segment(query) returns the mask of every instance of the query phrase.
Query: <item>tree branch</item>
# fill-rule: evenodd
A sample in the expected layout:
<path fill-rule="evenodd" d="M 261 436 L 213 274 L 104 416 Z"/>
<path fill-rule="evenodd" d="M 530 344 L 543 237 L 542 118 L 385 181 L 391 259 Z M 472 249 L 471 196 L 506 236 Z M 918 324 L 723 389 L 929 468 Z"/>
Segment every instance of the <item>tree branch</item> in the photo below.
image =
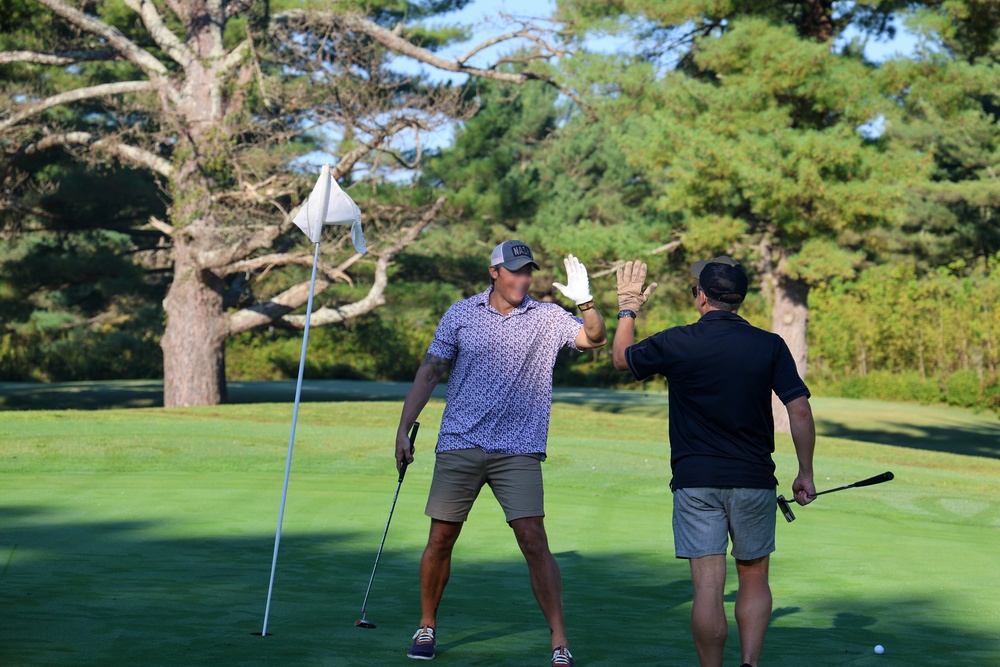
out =
<path fill-rule="evenodd" d="M 311 267 L 313 253 L 275 253 L 246 260 L 239 261 L 219 269 L 219 273 L 241 273 L 263 269 L 265 273 L 276 267 L 295 265 Z M 336 268 L 326 270 L 322 265 L 318 266 L 318 271 L 332 280 L 341 280 L 353 286 L 353 281 L 345 270 L 363 256 L 357 253 Z"/>
<path fill-rule="evenodd" d="M 31 51 L 20 51 L 0 52 L 0 64 L 22 62 L 36 64 L 65 66 L 81 62 L 108 60 L 113 60 L 121 56 L 118 51 L 106 49 L 104 50 L 74 50 L 52 53 L 46 53 Z"/>
<path fill-rule="evenodd" d="M 188 8 L 181 2 L 177 0 L 164 0 L 167 6 L 182 23 L 186 22 L 188 18 Z"/>
<path fill-rule="evenodd" d="M 168 237 L 172 237 L 175 231 L 173 226 L 161 220 L 155 216 L 150 216 L 148 224 Z"/>
<path fill-rule="evenodd" d="M 128 39 L 123 33 L 99 19 L 89 16 L 78 10 L 65 4 L 62 0 L 35 0 L 59 16 L 85 31 L 102 38 L 127 59 L 137 65 L 150 77 L 163 76 L 168 75 L 168 70 L 157 58 Z"/>
<path fill-rule="evenodd" d="M 310 321 L 310 326 L 322 326 L 342 322 L 372 311 L 385 303 L 384 291 L 388 281 L 388 268 L 393 258 L 404 248 L 412 244 L 423 230 L 435 220 L 445 202 L 445 198 L 439 198 L 435 203 L 420 219 L 404 232 L 396 242 L 382 251 L 376 262 L 374 281 L 367 295 L 358 301 L 335 308 L 323 307 L 313 312 Z M 307 303 L 310 283 L 305 282 L 292 287 L 268 302 L 233 313 L 229 319 L 229 331 L 231 335 L 278 321 L 295 328 L 305 328 L 305 316 L 290 316 L 289 313 Z M 316 280 L 316 293 L 322 292 L 330 283 L 324 280 Z M 347 263 L 355 261 L 359 256 L 355 255 Z"/>
<path fill-rule="evenodd" d="M 115 141 L 109 138 L 86 132 L 71 132 L 59 134 L 52 134 L 22 148 L 15 159 L 30 155 L 46 149 L 58 146 L 83 146 L 88 147 L 93 151 L 106 153 L 117 157 L 140 167 L 147 168 L 168 178 L 173 175 L 174 169 L 170 162 L 146 150 Z M 0 176 L 0 182 L 5 177 L 6 173 Z"/>
<path fill-rule="evenodd" d="M 187 71 L 195 61 L 195 56 L 192 52 L 165 24 L 154 4 L 148 0 L 124 0 L 127 5 L 140 16 L 151 37 L 170 57 Z"/>
<path fill-rule="evenodd" d="M 520 37 L 527 37 L 529 33 L 523 29 L 518 31 L 504 34 L 489 39 L 475 46 L 466 53 L 458 58 L 457 61 L 460 64 L 464 64 L 475 55 L 483 50 L 500 43 Z"/>
<path fill-rule="evenodd" d="M 445 59 L 422 47 L 418 46 L 396 33 L 386 29 L 363 17 L 327 12 L 318 12 L 299 10 L 290 10 L 277 13 L 272 17 L 272 25 L 289 24 L 303 25 L 310 23 L 337 26 L 365 34 L 397 53 L 404 55 L 442 70 L 513 83 L 524 83 L 533 79 L 547 80 L 534 73 L 505 72 L 468 66 L 464 62 Z M 480 49 L 475 48 L 469 53 L 474 53 Z"/>
<path fill-rule="evenodd" d="M 475 47 L 459 60 L 452 61 L 440 57 L 428 50 L 418 46 L 401 36 L 363 17 L 316 12 L 305 13 L 298 10 L 291 10 L 276 15 L 275 20 L 281 17 L 303 20 L 310 18 L 332 23 L 339 21 L 347 28 L 367 35 L 397 53 L 404 55 L 442 70 L 466 74 L 472 76 L 513 83 L 522 84 L 532 80 L 540 81 L 552 86 L 572 99 L 592 118 L 596 118 L 596 114 L 575 91 L 559 83 L 555 79 L 536 72 L 505 72 L 493 68 L 485 69 L 466 65 L 464 59 L 477 52 L 480 47 Z M 553 51 L 553 55 L 563 52 L 555 50 L 529 31 L 523 30 L 509 35 L 530 39 Z"/>
<path fill-rule="evenodd" d="M 125 81 L 75 89 L 49 97 L 26 107 L 20 112 L 1 122 L 0 123 L 0 132 L 32 116 L 52 107 L 82 100 L 128 93 L 157 91 L 157 85 L 151 81 Z"/>
<path fill-rule="evenodd" d="M 219 69 L 219 74 L 224 73 L 229 71 L 241 63 L 247 52 L 253 52 L 249 39 L 240 43 L 223 59 L 221 67 Z"/>
<path fill-rule="evenodd" d="M 220 273 L 240 273 L 263 269 L 269 269 L 276 266 L 296 265 L 305 266 L 311 266 L 313 255 L 309 253 L 276 253 L 236 262 L 220 269 Z"/>

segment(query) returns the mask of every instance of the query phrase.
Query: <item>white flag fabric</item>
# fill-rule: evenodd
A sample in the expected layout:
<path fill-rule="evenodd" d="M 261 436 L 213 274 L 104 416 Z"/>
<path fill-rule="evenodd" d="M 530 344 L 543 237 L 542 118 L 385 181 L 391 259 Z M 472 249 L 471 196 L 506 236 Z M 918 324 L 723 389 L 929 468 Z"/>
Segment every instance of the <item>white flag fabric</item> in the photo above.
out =
<path fill-rule="evenodd" d="M 331 174 L 329 165 L 324 165 L 312 192 L 293 219 L 294 224 L 302 230 L 313 243 L 319 243 L 322 226 L 326 224 L 341 225 L 351 225 L 352 242 L 356 251 L 362 254 L 366 252 L 367 247 L 361 223 L 361 210 L 348 194 L 342 190 Z"/>

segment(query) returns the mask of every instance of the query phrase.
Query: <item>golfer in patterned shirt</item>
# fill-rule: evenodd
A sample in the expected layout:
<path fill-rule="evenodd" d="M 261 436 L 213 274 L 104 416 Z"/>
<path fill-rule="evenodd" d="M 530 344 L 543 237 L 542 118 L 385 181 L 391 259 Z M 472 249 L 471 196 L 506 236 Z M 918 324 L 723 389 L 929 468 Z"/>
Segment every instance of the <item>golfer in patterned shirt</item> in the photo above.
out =
<path fill-rule="evenodd" d="M 425 513 L 432 518 L 429 537 L 420 565 L 422 616 L 408 655 L 414 659 L 434 658 L 437 609 L 449 577 L 452 550 L 482 485 L 489 484 L 527 562 L 533 592 L 551 630 L 552 666 L 573 666 L 564 622 L 560 570 L 549 548 L 543 521 L 543 488 L 541 464 L 545 457 L 552 395 L 552 374 L 558 351 L 565 346 L 581 351 L 606 344 L 606 328 L 589 292 L 589 279 L 585 267 L 571 254 L 565 261 L 567 284 L 553 283 L 558 290 L 580 308 L 579 319 L 557 304 L 538 302 L 527 295 L 536 265 L 530 247 L 513 239 L 497 246 L 491 254 L 489 270 L 493 285 L 488 290 L 452 305 L 444 316 L 404 403 L 396 441 L 396 464 L 413 461 L 407 434 L 445 372 L 450 369 L 446 404 L 436 448 L 435 467 Z"/>

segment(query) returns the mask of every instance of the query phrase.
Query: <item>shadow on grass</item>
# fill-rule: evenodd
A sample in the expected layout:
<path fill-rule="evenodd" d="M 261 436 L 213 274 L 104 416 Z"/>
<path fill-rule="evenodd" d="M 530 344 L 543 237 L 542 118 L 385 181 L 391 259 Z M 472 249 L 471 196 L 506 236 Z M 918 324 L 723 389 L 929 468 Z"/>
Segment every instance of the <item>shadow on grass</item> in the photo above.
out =
<path fill-rule="evenodd" d="M 112 408 L 161 407 L 163 403 L 162 381 L 149 380 L 55 383 L 0 383 L 0 410 L 69 409 L 87 410 Z M 304 380 L 300 398 L 302 402 L 363 401 L 403 400 L 412 385 L 407 382 L 388 382 L 337 380 Z M 613 390 L 568 388 L 556 387 L 553 392 L 554 402 L 597 405 L 614 412 L 635 407 L 666 406 L 666 394 Z M 294 402 L 296 381 L 287 380 L 262 382 L 228 382 L 229 404 Z M 433 397 L 445 399 L 446 385 L 442 384 L 435 389 Z"/>
<path fill-rule="evenodd" d="M 8 667 L 27 665 L 368 665 L 409 664 L 403 656 L 418 618 L 417 553 L 384 550 L 368 606 L 368 618 L 379 626 L 375 631 L 355 628 L 375 551 L 355 548 L 359 536 L 346 533 L 284 534 L 266 638 L 252 635 L 261 629 L 274 536 L 167 537 L 177 528 L 146 521 L 61 522 L 59 513 L 35 507 L 0 507 L 0 534 L 3 540 L 0 606 L 4 611 L 0 663 Z M 696 662 L 688 631 L 690 589 L 686 566 L 663 554 L 623 552 L 590 556 L 572 552 L 560 553 L 568 626 L 580 664 L 616 666 L 626 664 L 690 665 Z M 865 664 L 875 643 L 883 643 L 896 664 L 987 665 L 1000 648 L 997 637 L 948 624 L 932 599 L 859 600 L 848 591 L 832 592 L 822 600 L 802 600 L 776 610 L 766 646 L 767 664 L 776 667 Z M 439 617 L 439 660 L 446 665 L 539 665 L 549 650 L 544 621 L 530 592 L 524 562 L 501 559 L 483 562 L 462 560 L 460 547 Z M 735 626 L 726 660 L 736 662 Z"/>
<path fill-rule="evenodd" d="M 149 380 L 128 380 L 122 381 L 70 382 L 66 383 L 0 383 L 0 410 L 68 409 L 89 410 L 98 409 L 146 407 L 163 407 L 163 381 Z M 307 380 L 302 383 L 301 402 L 364 401 L 404 400 L 410 385 L 405 383 L 328 380 Z M 295 397 L 296 381 L 289 380 L 265 382 L 228 382 L 229 403 L 292 403 Z M 444 398 L 445 387 L 441 386 L 435 392 L 434 397 Z"/>
<path fill-rule="evenodd" d="M 1000 458 L 1000 423 L 994 425 L 983 422 L 977 424 L 961 423 L 948 427 L 883 420 L 879 421 L 879 430 L 860 428 L 817 418 L 817 434 L 822 436 L 932 451 L 980 457 Z"/>

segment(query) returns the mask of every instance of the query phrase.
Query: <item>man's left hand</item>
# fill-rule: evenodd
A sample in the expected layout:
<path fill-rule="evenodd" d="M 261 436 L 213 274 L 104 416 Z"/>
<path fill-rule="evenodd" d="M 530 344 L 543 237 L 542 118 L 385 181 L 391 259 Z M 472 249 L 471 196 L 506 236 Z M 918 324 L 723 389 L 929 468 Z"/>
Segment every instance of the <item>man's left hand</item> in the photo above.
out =
<path fill-rule="evenodd" d="M 577 258 L 570 254 L 564 261 L 567 274 L 567 285 L 556 282 L 552 285 L 561 292 L 565 297 L 574 301 L 578 305 L 593 301 L 589 288 L 589 276 L 586 268 Z"/>

